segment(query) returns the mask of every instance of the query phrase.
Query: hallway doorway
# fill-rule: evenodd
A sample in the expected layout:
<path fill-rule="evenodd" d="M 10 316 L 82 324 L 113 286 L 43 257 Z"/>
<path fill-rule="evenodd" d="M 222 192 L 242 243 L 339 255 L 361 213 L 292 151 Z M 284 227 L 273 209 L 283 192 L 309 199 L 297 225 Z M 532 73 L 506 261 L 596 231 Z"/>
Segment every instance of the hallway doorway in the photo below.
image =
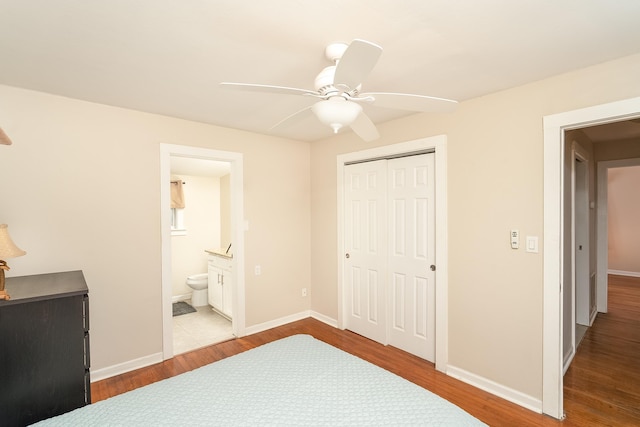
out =
<path fill-rule="evenodd" d="M 569 314 L 564 311 L 564 291 L 569 284 L 566 278 L 566 273 L 570 266 L 565 258 L 564 253 L 567 244 L 565 232 L 563 203 L 566 189 L 563 173 L 565 165 L 565 131 L 591 126 L 636 118 L 640 116 L 640 97 L 544 117 L 544 217 L 543 330 L 543 375 L 542 412 L 560 420 L 564 416 L 563 401 L 563 318 Z"/>
<path fill-rule="evenodd" d="M 608 310 L 608 275 L 609 243 L 608 220 L 608 173 L 609 169 L 624 167 L 640 166 L 640 157 L 606 161 L 599 162 L 597 166 L 597 178 L 598 194 L 597 207 L 598 211 L 597 226 L 597 306 L 598 312 L 606 313 Z"/>

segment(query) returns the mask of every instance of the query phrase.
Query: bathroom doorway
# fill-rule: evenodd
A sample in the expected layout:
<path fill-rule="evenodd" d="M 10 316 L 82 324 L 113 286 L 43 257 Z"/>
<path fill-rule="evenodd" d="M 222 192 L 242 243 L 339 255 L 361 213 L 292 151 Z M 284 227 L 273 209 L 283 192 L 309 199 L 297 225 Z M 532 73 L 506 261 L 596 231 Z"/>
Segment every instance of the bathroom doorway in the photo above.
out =
<path fill-rule="evenodd" d="M 175 355 L 241 335 L 244 330 L 243 234 L 241 228 L 243 222 L 242 195 L 242 154 L 175 145 L 161 144 L 161 212 L 162 234 L 162 282 L 163 358 L 168 359 Z M 227 286 L 230 291 L 233 316 L 214 310 L 207 296 L 209 284 L 207 274 L 212 254 L 222 254 L 229 263 Z M 170 188 L 179 184 L 184 204 L 176 208 L 171 208 L 172 193 Z M 203 282 L 207 286 L 204 290 L 197 284 Z"/>
<path fill-rule="evenodd" d="M 213 275 L 212 284 L 208 283 L 209 259 L 218 254 L 227 256 L 232 259 L 233 250 L 231 242 L 230 215 L 230 162 L 172 155 L 170 159 L 171 167 L 171 245 L 173 344 L 174 355 L 186 352 L 233 338 L 231 315 L 217 311 L 218 306 L 208 300 L 215 295 L 214 286 L 219 286 L 219 275 Z M 228 288 L 232 287 L 232 282 L 228 279 L 224 286 Z"/>

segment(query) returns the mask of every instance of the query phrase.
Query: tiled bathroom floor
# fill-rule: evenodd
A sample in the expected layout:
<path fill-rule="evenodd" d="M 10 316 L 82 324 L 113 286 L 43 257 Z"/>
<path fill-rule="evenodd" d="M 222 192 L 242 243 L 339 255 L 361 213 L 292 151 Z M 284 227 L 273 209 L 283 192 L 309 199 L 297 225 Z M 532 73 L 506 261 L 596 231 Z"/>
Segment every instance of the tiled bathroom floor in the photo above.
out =
<path fill-rule="evenodd" d="M 219 342 L 233 338 L 232 326 L 230 321 L 212 310 L 210 306 L 205 306 L 201 307 L 195 307 L 198 312 L 190 313 L 173 317 L 173 337 L 174 355 L 182 353 Z"/>

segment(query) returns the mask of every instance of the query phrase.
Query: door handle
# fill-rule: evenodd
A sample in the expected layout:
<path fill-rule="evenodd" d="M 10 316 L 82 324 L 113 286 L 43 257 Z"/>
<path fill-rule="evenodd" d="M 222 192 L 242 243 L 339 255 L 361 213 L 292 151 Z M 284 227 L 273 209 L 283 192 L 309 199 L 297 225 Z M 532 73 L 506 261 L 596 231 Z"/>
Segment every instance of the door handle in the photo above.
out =
<path fill-rule="evenodd" d="M 350 258 L 350 254 L 348 253 L 347 252 L 345 256 L 348 260 Z"/>
<path fill-rule="evenodd" d="M 436 271 L 436 266 L 432 264 L 431 266 L 430 264 L 430 270 L 432 271 Z"/>

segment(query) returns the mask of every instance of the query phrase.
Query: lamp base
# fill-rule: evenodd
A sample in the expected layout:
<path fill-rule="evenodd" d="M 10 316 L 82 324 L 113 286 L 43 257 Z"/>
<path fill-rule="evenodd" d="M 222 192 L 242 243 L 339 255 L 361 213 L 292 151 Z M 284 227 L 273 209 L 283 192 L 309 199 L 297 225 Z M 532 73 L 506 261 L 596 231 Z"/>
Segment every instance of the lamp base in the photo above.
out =
<path fill-rule="evenodd" d="M 6 261 L 0 260 L 0 300 L 9 300 L 10 298 L 5 289 L 5 275 L 4 270 L 10 268 L 6 265 Z"/>

